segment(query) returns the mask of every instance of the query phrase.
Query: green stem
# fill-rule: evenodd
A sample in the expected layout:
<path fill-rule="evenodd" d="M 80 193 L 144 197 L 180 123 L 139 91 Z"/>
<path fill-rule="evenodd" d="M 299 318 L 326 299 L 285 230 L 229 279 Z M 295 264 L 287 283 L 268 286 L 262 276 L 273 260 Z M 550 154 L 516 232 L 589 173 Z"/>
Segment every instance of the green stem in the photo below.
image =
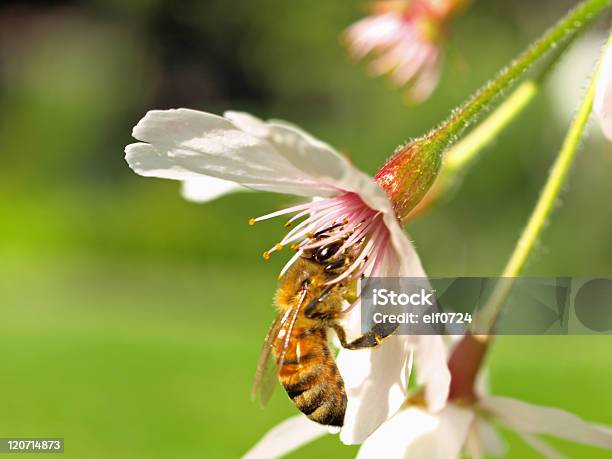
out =
<path fill-rule="evenodd" d="M 533 64 L 554 48 L 584 29 L 591 21 L 612 4 L 612 0 L 586 0 L 572 10 L 553 27 L 534 43 L 507 67 L 501 70 L 498 76 L 484 86 L 465 104 L 459 109 L 453 112 L 443 124 L 428 135 L 434 149 L 445 150 L 464 129 L 478 119 L 485 112 L 489 109 L 492 102 L 507 89 Z"/>
<path fill-rule="evenodd" d="M 483 307 L 479 314 L 476 323 L 476 329 L 480 334 L 484 331 L 490 331 L 504 303 L 508 296 L 516 278 L 521 272 L 528 258 L 544 228 L 551 214 L 577 152 L 582 136 L 591 113 L 603 56 L 600 61 L 581 105 L 570 127 L 558 156 L 554 164 L 536 205 L 502 274 L 502 278 L 496 286 L 489 300 Z M 612 47 L 612 34 L 603 53 Z"/>
<path fill-rule="evenodd" d="M 484 149 L 489 144 L 526 108 L 539 92 L 543 83 L 567 48 L 578 35 L 574 35 L 561 46 L 557 47 L 555 52 L 535 76 L 521 83 L 494 112 L 490 115 L 467 135 L 447 151 L 439 174 L 431 188 L 425 196 L 412 211 L 410 218 L 421 214 L 437 204 L 444 199 L 449 199 L 459 186 L 466 171 Z"/>
<path fill-rule="evenodd" d="M 486 119 L 460 141 L 448 150 L 444 157 L 444 161 L 433 184 L 424 196 L 411 211 L 406 220 L 412 219 L 423 214 L 444 200 L 450 200 L 461 183 L 464 175 L 468 168 L 475 160 L 479 154 L 518 114 L 522 112 L 538 93 L 539 87 L 535 80 L 529 80 L 524 82 Z"/>
<path fill-rule="evenodd" d="M 539 89 L 539 83 L 535 80 L 529 79 L 521 84 L 489 117 L 481 123 L 471 132 L 447 152 L 443 168 L 438 178 L 446 180 L 444 176 L 453 177 L 472 163 L 480 151 L 496 137 L 535 97 Z"/>

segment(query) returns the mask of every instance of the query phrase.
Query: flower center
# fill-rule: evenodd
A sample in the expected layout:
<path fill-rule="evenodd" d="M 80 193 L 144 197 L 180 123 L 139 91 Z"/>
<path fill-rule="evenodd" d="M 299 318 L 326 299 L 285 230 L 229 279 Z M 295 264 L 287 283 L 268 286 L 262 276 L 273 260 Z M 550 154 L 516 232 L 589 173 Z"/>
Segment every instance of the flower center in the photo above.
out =
<path fill-rule="evenodd" d="M 322 248 L 334 244 L 334 254 L 329 257 L 328 262 L 340 257 L 345 257 L 352 260 L 342 272 L 327 284 L 332 284 L 348 278 L 349 280 L 372 275 L 382 263 L 389 241 L 389 234 L 383 219 L 382 213 L 369 207 L 356 193 L 348 192 L 336 197 L 313 201 L 288 208 L 256 218 L 251 218 L 249 224 L 283 215 L 296 214 L 285 223 L 285 228 L 292 228 L 283 239 L 263 254 L 264 259 L 269 259 L 271 254 L 288 245 L 297 252 L 287 263 L 279 275 L 279 279 L 304 252 Z"/>

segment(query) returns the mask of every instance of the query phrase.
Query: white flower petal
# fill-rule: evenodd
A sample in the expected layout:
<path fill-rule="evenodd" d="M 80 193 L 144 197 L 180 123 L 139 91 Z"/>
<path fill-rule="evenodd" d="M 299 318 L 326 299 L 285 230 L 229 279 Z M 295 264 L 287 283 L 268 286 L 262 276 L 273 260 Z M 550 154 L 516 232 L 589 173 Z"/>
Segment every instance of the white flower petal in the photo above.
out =
<path fill-rule="evenodd" d="M 324 426 L 310 420 L 302 414 L 289 418 L 278 425 L 265 434 L 257 444 L 243 456 L 243 459 L 271 459 L 281 457 L 309 442 L 310 442 L 328 433 L 328 429 Z"/>
<path fill-rule="evenodd" d="M 500 422 L 517 431 L 528 434 L 546 434 L 572 441 L 605 448 L 612 448 L 612 429 L 604 426 L 586 422 L 579 417 L 562 409 L 538 406 L 514 399 L 505 397 L 487 397 L 481 400 L 482 405 L 497 417 Z"/>
<path fill-rule="evenodd" d="M 225 111 L 222 115 L 240 129 L 256 137 L 264 139 L 264 138 L 269 137 L 269 129 L 266 122 L 246 112 L 232 111 Z"/>
<path fill-rule="evenodd" d="M 593 106 L 593 109 L 599 120 L 603 133 L 608 139 L 612 141 L 612 46 L 608 46 L 602 65 Z"/>
<path fill-rule="evenodd" d="M 403 231 L 398 222 L 392 209 L 384 213 L 384 221 L 390 233 L 391 243 L 395 251 L 398 258 L 397 270 L 394 274 L 391 270 L 386 274 L 390 277 L 404 277 L 427 278 L 419 257 L 413 245 L 408 238 L 407 234 Z M 390 203 L 387 198 L 387 203 L 390 208 Z M 378 209 L 382 211 L 382 204 Z"/>
<path fill-rule="evenodd" d="M 424 335 L 412 337 L 417 343 L 415 351 L 415 364 L 417 371 L 418 382 L 425 386 L 425 396 L 428 409 L 433 412 L 437 412 L 444 408 L 449 395 L 450 383 L 451 378 L 447 363 L 447 350 L 442 336 L 436 335 Z"/>
<path fill-rule="evenodd" d="M 349 45 L 349 51 L 353 57 L 358 59 L 363 57 L 373 50 L 387 47 L 402 36 L 402 30 L 403 22 L 400 16 L 392 13 L 368 16 L 362 19 L 350 26 L 344 33 Z"/>
<path fill-rule="evenodd" d="M 185 199 L 193 202 L 202 203 L 210 201 L 227 194 L 243 191 L 248 191 L 248 189 L 233 182 L 215 178 L 203 176 L 203 177 L 182 182 L 181 194 Z"/>
<path fill-rule="evenodd" d="M 470 459 L 484 459 L 484 454 L 481 445 L 474 427 L 472 424 L 468 430 L 468 432 L 463 449 Z"/>
<path fill-rule="evenodd" d="M 474 418 L 474 411 L 450 405 L 442 411 L 435 415 L 419 408 L 413 407 L 401 411 L 383 425 L 363 443 L 358 454 L 358 459 L 383 458 L 403 458 L 452 459 L 458 457 L 465 443 L 469 428 Z"/>
<path fill-rule="evenodd" d="M 391 239 L 396 252 L 402 254 L 399 275 L 424 276 L 420 262 L 413 248 L 398 224 L 391 205 L 384 191 L 368 176 L 357 169 L 345 158 L 328 145 L 296 127 L 280 121 L 265 122 L 245 113 L 227 111 L 226 118 L 208 113 L 185 109 L 149 111 L 133 130 L 134 137 L 146 143 L 131 144 L 126 147 L 126 161 L 140 175 L 173 179 L 186 181 L 204 177 L 211 177 L 235 182 L 252 189 L 306 196 L 330 197 L 342 192 L 355 192 L 371 208 L 382 212 L 391 233 Z"/>
<path fill-rule="evenodd" d="M 348 400 L 344 423 L 340 436 L 341 441 L 346 444 L 359 444 L 393 414 L 397 411 L 406 398 L 408 379 L 411 363 L 411 354 L 408 337 L 402 336 L 392 336 L 385 340 L 377 348 L 358 350 L 352 350 L 342 349 L 337 358 L 337 366 L 344 380 Z"/>
<path fill-rule="evenodd" d="M 411 85 L 407 95 L 415 102 L 421 102 L 429 96 L 438 83 L 440 62 L 440 49 L 437 43 L 424 33 L 420 24 L 421 20 L 420 16 L 402 15 L 391 12 L 387 14 L 371 16 L 365 18 L 348 28 L 345 35 L 349 45 L 349 54 L 355 58 L 362 58 L 371 52 L 375 52 L 378 56 L 369 65 L 371 73 L 375 75 L 390 74 L 392 83 L 400 87 L 407 84 Z M 425 20 L 431 19 L 431 13 L 425 13 Z"/>
<path fill-rule="evenodd" d="M 413 407 L 401 411 L 394 416 L 382 425 L 365 441 L 358 452 L 357 459 L 376 459 L 383 457 L 388 459 L 399 458 L 404 458 L 407 450 L 411 443 L 422 435 L 435 431 L 439 424 L 439 419 L 423 410 Z"/>
<path fill-rule="evenodd" d="M 392 211 L 389 201 L 384 191 L 374 182 L 372 178 L 354 167 L 346 157 L 340 154 L 328 144 L 316 138 L 292 124 L 278 120 L 274 120 L 264 123 L 268 129 L 267 140 L 296 168 L 311 177 L 330 187 L 357 193 L 367 205 L 374 209 L 386 212 Z M 235 111 L 232 116 L 236 116 Z"/>
<path fill-rule="evenodd" d="M 474 390 L 477 398 L 483 398 L 487 397 L 490 392 L 490 385 L 489 368 L 482 368 L 476 376 L 476 380 L 474 386 Z"/>
<path fill-rule="evenodd" d="M 264 122 L 248 114 L 239 112 L 227 112 L 225 118 L 209 113 L 186 109 L 149 111 L 133 130 L 133 136 L 143 142 L 126 146 L 126 159 L 132 169 L 140 175 L 182 180 L 206 176 L 233 181 L 251 189 L 307 196 L 331 197 L 343 192 L 356 192 L 370 207 L 388 214 L 393 212 L 386 194 L 371 178 L 357 169 L 344 157 L 327 144 L 288 123 L 278 121 Z"/>
<path fill-rule="evenodd" d="M 425 101 L 431 94 L 438 84 L 440 79 L 440 65 L 438 61 L 438 52 L 436 49 L 429 58 L 428 62 L 423 66 L 414 83 L 409 89 L 407 94 L 410 100 L 417 103 Z"/>
<path fill-rule="evenodd" d="M 450 374 L 447 363 L 447 350 L 443 337 L 435 335 L 423 335 L 411 337 L 415 347 L 415 362 L 419 384 L 425 385 L 426 400 L 429 408 L 433 411 L 439 411 L 445 406 L 449 391 L 450 383 Z M 404 231 L 402 230 L 393 214 L 385 214 L 384 218 L 391 237 L 391 242 L 396 254 L 387 257 L 396 260 L 391 262 L 397 271 L 390 270 L 377 275 L 393 277 L 408 277 L 423 278 L 424 282 L 428 282 L 419 257 Z"/>
<path fill-rule="evenodd" d="M 141 175 L 183 180 L 206 176 L 232 181 L 253 189 L 306 196 L 335 196 L 338 192 L 337 188 L 328 185 L 296 168 L 268 141 L 242 130 L 229 120 L 212 114 L 186 109 L 149 111 L 133 130 L 133 137 L 144 142 L 126 146 L 126 159 L 132 169 Z"/>
<path fill-rule="evenodd" d="M 478 439 L 482 448 L 483 452 L 491 454 L 495 456 L 500 456 L 504 454 L 507 448 L 505 443 L 498 431 L 488 422 L 482 419 L 477 418 L 474 425 Z"/>
<path fill-rule="evenodd" d="M 384 191 L 368 176 L 353 166 L 347 158 L 337 152 L 333 147 L 302 130 L 297 126 L 282 120 L 272 120 L 265 122 L 249 114 L 241 112 L 228 111 L 223 114 L 241 129 L 250 134 L 269 141 L 282 156 L 300 171 L 330 187 L 358 194 L 369 207 L 380 211 L 396 220 L 392 207 Z M 395 220 L 397 229 L 401 230 Z"/>

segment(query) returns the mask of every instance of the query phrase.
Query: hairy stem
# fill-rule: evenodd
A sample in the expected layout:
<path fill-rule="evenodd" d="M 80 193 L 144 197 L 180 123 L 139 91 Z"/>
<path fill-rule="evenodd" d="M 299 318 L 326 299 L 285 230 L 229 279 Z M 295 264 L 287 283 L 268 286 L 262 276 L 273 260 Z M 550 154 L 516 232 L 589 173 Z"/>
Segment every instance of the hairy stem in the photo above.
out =
<path fill-rule="evenodd" d="M 486 84 L 465 104 L 457 110 L 439 127 L 433 131 L 430 135 L 436 145 L 444 150 L 468 126 L 474 122 L 485 112 L 489 109 L 491 104 L 495 99 L 512 85 L 515 80 L 519 77 L 534 63 L 543 57 L 551 50 L 579 32 L 589 25 L 591 21 L 612 4 L 612 0 L 585 0 L 570 12 L 525 51 L 508 66 L 501 70 L 497 77 Z"/>
<path fill-rule="evenodd" d="M 554 53 L 536 75 L 523 82 L 483 121 L 466 136 L 446 152 L 443 165 L 437 178 L 430 190 L 411 212 L 409 218 L 413 218 L 425 212 L 443 200 L 451 197 L 459 186 L 466 171 L 475 161 L 481 153 L 519 114 L 523 112 L 539 92 L 543 83 L 567 48 L 578 35 L 574 35 L 561 46 L 557 47 Z"/>
<path fill-rule="evenodd" d="M 520 274 L 526 262 L 545 226 L 553 210 L 577 153 L 585 128 L 591 112 L 601 65 L 602 57 L 579 109 L 567 133 L 561 149 L 535 207 L 502 274 L 503 279 L 498 282 L 489 300 L 483 307 L 478 316 L 476 323 L 476 329 L 479 333 L 491 330 L 498 315 L 513 286 L 515 278 Z M 612 41 L 612 35 L 604 51 L 610 48 Z"/>

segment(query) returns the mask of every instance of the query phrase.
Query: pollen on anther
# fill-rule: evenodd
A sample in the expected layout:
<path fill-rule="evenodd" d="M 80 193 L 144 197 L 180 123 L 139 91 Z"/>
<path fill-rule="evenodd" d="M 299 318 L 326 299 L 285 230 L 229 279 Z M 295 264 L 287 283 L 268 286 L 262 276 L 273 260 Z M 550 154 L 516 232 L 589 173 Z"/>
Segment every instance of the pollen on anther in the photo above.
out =
<path fill-rule="evenodd" d="M 282 244 L 278 243 L 276 244 L 275 245 L 275 249 L 278 251 L 282 250 L 284 246 Z"/>
<path fill-rule="evenodd" d="M 311 232 L 307 232 L 306 235 L 307 238 L 312 238 L 314 235 L 315 234 Z"/>
<path fill-rule="evenodd" d="M 256 221 L 255 218 L 250 218 L 248 224 L 251 226 L 255 225 Z"/>
<path fill-rule="evenodd" d="M 299 250 L 299 246 L 295 244 L 292 244 L 290 248 L 295 251 Z"/>
<path fill-rule="evenodd" d="M 265 251 L 262 256 L 265 260 L 269 260 L 270 259 L 270 255 L 269 251 Z"/>

